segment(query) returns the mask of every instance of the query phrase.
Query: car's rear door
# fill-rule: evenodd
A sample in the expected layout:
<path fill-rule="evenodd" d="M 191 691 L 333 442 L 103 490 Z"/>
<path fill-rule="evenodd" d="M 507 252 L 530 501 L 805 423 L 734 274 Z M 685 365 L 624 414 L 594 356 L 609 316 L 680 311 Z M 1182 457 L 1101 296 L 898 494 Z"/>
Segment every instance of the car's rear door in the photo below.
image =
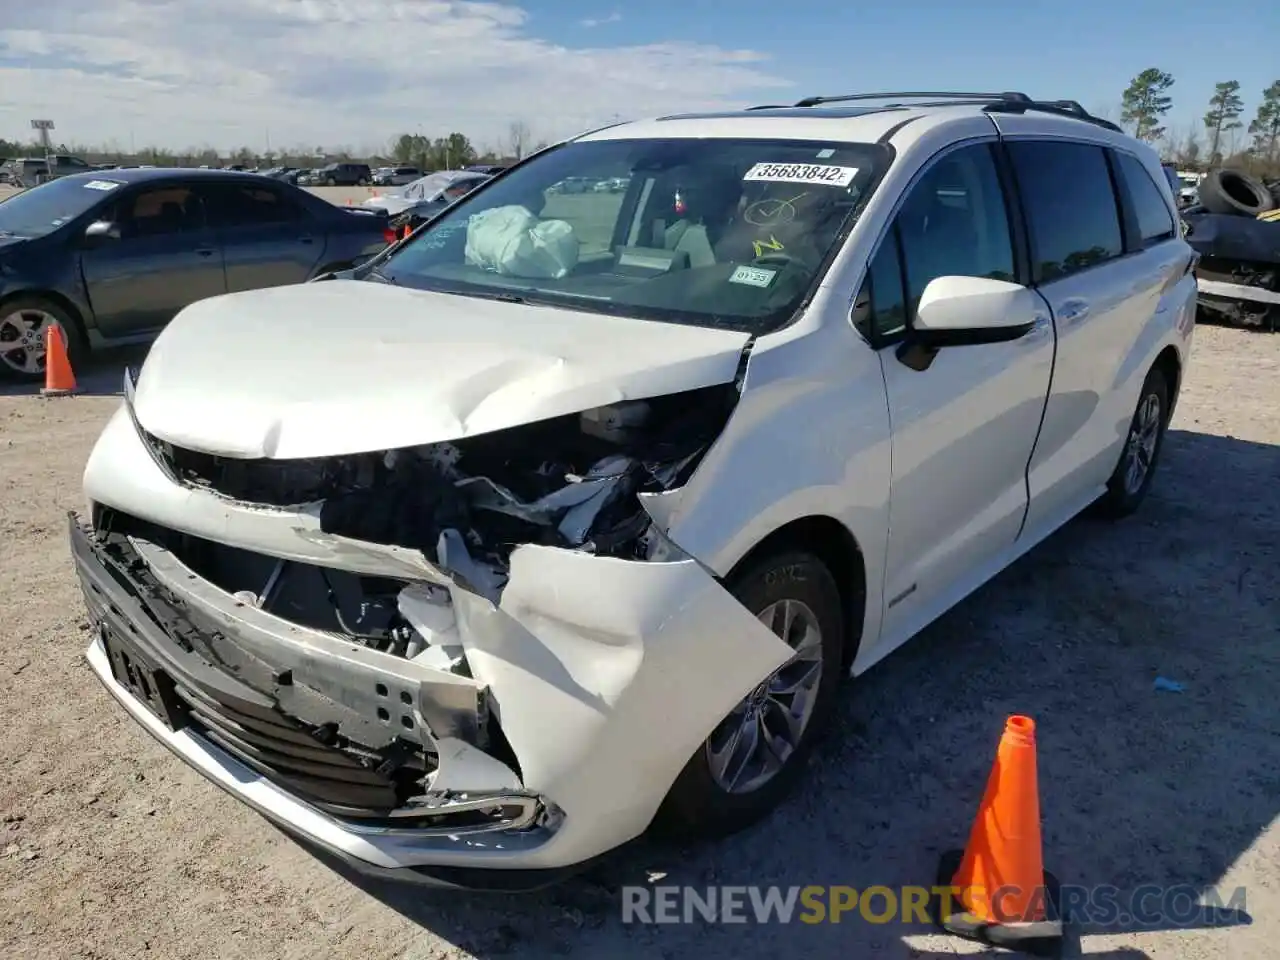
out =
<path fill-rule="evenodd" d="M 1160 210 L 1147 209 L 1145 228 L 1138 225 L 1125 197 L 1124 174 L 1105 139 L 1072 141 L 1037 133 L 1041 119 L 998 117 L 1026 213 L 1035 284 L 1052 310 L 1058 343 L 1053 382 L 1041 434 L 1028 469 L 1029 508 L 1024 535 L 1033 540 L 1049 532 L 1097 498 L 1115 467 L 1135 409 L 1152 338 L 1170 304 L 1164 293 L 1186 274 L 1189 259 L 1178 235 L 1176 220 L 1147 173 L 1147 186 L 1154 191 Z"/>
<path fill-rule="evenodd" d="M 222 249 L 229 293 L 298 283 L 308 280 L 322 260 L 326 239 L 323 225 L 293 192 L 270 181 L 247 178 L 243 180 L 220 180 L 202 185 L 201 189 Z"/>
<path fill-rule="evenodd" d="M 202 199 L 188 182 L 177 180 L 125 190 L 116 202 L 103 211 L 102 218 L 117 224 L 118 238 L 104 238 L 79 246 L 81 272 L 98 329 L 109 339 L 145 333 L 165 325 L 182 308 L 196 301 L 227 292 L 221 250 L 207 219 Z"/>
<path fill-rule="evenodd" d="M 885 610 L 880 642 L 893 646 L 910 636 L 998 570 L 1012 554 L 1027 508 L 1026 467 L 1035 445 L 1052 373 L 1054 343 L 1047 308 L 1018 319 L 1035 325 L 1021 338 L 1011 342 L 943 348 L 929 355 L 899 351 L 920 296 L 930 281 L 942 276 L 971 276 L 1022 282 L 1028 273 L 1019 253 L 1010 185 L 1002 174 L 995 131 L 945 150 L 931 159 L 907 191 L 872 260 L 868 282 L 874 315 L 854 317 L 879 352 L 887 393 L 892 434 L 892 481 L 884 589 Z M 868 298 L 865 286 L 855 310 L 866 311 Z"/>

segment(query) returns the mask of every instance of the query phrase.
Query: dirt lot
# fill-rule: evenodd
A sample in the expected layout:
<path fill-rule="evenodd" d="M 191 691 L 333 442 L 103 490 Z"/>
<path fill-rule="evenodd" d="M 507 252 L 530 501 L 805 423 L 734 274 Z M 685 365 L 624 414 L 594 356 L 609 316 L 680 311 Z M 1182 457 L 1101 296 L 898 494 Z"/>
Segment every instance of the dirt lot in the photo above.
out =
<path fill-rule="evenodd" d="M 849 689 L 836 735 L 799 794 L 767 824 L 727 842 L 683 852 L 645 847 L 569 886 L 521 898 L 431 893 L 355 881 L 333 870 L 194 774 L 147 737 L 102 691 L 81 657 L 88 637 L 65 543 L 64 511 L 80 506 L 79 474 L 94 438 L 116 402 L 120 357 L 81 373 L 86 396 L 44 401 L 25 388 L 0 389 L 0 812 L 0 955 L 27 958 L 485 958 L 497 956 L 688 957 L 938 958 L 971 949 L 918 927 L 846 919 L 842 924 L 626 926 L 620 920 L 618 887 L 665 871 L 663 883 L 891 886 L 931 882 L 938 850 L 963 841 L 1005 714 L 1028 711 L 1040 722 L 1040 771 L 1048 864 L 1065 882 L 1133 889 L 1143 884 L 1247 887 L 1247 916 L 1217 929 L 1081 930 L 1073 950 L 1112 958 L 1274 958 L 1280 935 L 1280 643 L 1280 338 L 1203 326 L 1153 495 L 1140 515 L 1118 526 L 1079 519 Z M 1157 675 L 1184 684 L 1183 692 L 1156 692 Z"/>

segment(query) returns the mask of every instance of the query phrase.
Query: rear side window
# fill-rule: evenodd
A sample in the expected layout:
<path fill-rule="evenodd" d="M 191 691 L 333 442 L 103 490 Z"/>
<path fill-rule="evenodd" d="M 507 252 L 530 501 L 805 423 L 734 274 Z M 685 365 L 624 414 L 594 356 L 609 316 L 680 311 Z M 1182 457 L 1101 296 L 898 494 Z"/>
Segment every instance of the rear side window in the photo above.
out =
<path fill-rule="evenodd" d="M 1146 246 L 1176 237 L 1177 233 L 1175 222 L 1157 186 L 1140 160 L 1129 154 L 1117 151 L 1114 155 L 1117 159 L 1121 177 L 1134 208 L 1142 244 Z"/>
<path fill-rule="evenodd" d="M 217 184 L 205 189 L 215 195 L 216 202 L 210 205 L 210 210 L 216 210 L 216 225 L 222 227 L 253 226 L 292 222 L 306 218 L 306 213 L 292 201 L 271 190 L 255 186 L 224 184 Z"/>
<path fill-rule="evenodd" d="M 1007 145 L 1025 207 L 1032 242 L 1035 279 L 1044 283 L 1070 275 L 1123 254 L 1121 222 L 1106 157 L 1101 147 L 1085 144 L 1042 141 L 1015 141 Z"/>

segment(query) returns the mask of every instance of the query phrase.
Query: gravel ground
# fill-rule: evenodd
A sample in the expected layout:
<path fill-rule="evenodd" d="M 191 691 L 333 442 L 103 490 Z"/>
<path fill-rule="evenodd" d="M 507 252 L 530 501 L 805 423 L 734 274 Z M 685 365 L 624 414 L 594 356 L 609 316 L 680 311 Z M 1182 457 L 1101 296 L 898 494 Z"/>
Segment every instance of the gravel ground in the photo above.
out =
<path fill-rule="evenodd" d="M 580 881 L 525 897 L 444 894 L 360 881 L 335 871 L 182 765 L 126 718 L 93 678 L 81 654 L 89 638 L 65 540 L 65 510 L 80 506 L 79 474 L 97 432 L 115 406 L 121 366 L 138 355 L 107 357 L 80 374 L 84 395 L 51 401 L 0 383 L 0 833 L 0 956 L 39 958 L 472 958 L 573 955 L 617 958 L 942 957 L 974 949 L 915 925 L 872 925 L 852 915 L 839 924 L 627 926 L 621 922 L 619 886 L 666 873 L 665 884 L 930 884 L 939 850 L 963 843 L 1006 714 L 1028 711 L 1040 724 L 1040 771 L 1047 865 L 1065 882 L 1133 889 L 1143 884 L 1247 887 L 1247 914 L 1217 928 L 1087 928 L 1072 935 L 1071 953 L 1114 958 L 1273 958 L 1280 935 L 1280 741 L 1277 565 L 1280 531 L 1280 338 L 1203 326 L 1152 496 L 1139 515 L 1117 526 L 1079 519 L 849 688 L 835 735 L 798 794 L 766 824 L 728 841 L 684 851 L 640 846 Z M 1183 683 L 1182 693 L 1153 690 L 1157 675 Z"/>

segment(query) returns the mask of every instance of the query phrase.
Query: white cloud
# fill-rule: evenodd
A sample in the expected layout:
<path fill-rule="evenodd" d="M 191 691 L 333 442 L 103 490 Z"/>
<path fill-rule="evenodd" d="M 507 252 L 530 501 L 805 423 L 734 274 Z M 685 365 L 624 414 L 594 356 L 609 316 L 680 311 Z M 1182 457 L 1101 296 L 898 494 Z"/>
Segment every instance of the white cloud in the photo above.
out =
<path fill-rule="evenodd" d="M 598 18 L 588 18 L 578 21 L 582 27 L 592 28 L 604 25 L 620 22 L 622 18 L 621 12 L 615 11 L 606 16 Z"/>
<path fill-rule="evenodd" d="M 510 122 L 525 121 L 538 139 L 564 136 L 613 119 L 721 107 L 770 98 L 764 91 L 789 84 L 771 73 L 764 54 L 684 41 L 622 47 L 569 48 L 534 36 L 526 11 L 509 3 L 428 0 L 165 0 L 42 0 L 5 12 L 0 32 L 0 138 L 30 137 L 29 119 L 54 118 L 58 140 L 119 145 L 249 147 L 319 145 L 377 149 L 402 131 L 436 136 L 459 129 L 479 144 L 500 147 Z"/>

